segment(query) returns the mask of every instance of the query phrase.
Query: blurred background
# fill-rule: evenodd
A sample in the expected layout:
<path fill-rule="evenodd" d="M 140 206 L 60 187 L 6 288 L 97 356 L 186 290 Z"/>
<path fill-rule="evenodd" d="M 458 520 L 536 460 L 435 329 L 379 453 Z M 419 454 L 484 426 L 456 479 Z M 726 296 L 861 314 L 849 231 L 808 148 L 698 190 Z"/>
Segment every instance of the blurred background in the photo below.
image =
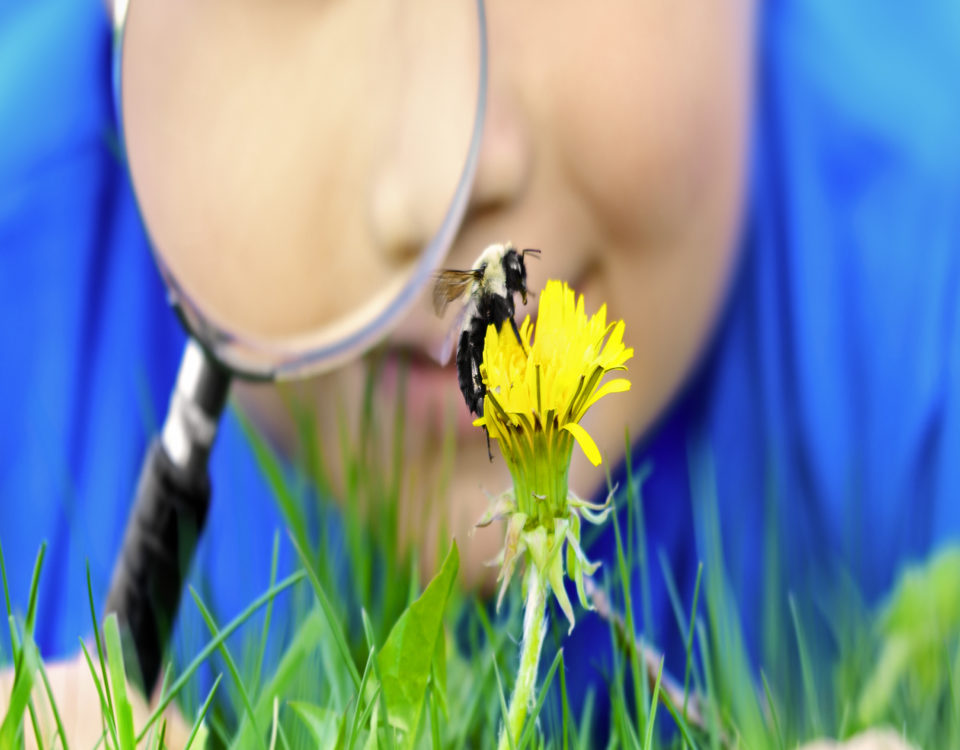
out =
<path fill-rule="evenodd" d="M 667 668 L 683 673 L 684 651 L 658 561 L 667 560 L 682 602 L 690 602 L 700 562 L 722 567 L 750 663 L 780 663 L 776 633 L 790 631 L 789 592 L 804 604 L 810 630 L 828 652 L 840 648 L 831 615 L 854 601 L 865 610 L 880 605 L 905 563 L 925 560 L 960 536 L 960 12 L 956 1 L 922 5 L 738 0 L 727 8 L 623 1 L 607 7 L 488 7 L 490 64 L 484 132 L 473 190 L 443 266 L 466 268 L 487 243 L 509 239 L 544 253 L 530 288 L 559 275 L 627 323 L 627 341 L 637 349 L 629 402 L 591 425 L 615 482 L 635 496 L 650 574 L 632 579 L 642 631 L 667 653 Z M 90 629 L 85 565 L 98 603 L 105 596 L 147 443 L 160 430 L 185 339 L 147 237 L 166 236 L 176 274 L 227 287 L 209 308 L 253 332 L 302 333 L 299 314 L 316 321 L 400 274 L 434 233 L 462 172 L 476 99 L 478 38 L 472 8 L 381 13 L 373 36 L 370 5 L 227 2 L 195 8 L 173 3 L 143 30 L 152 63 L 137 96 L 144 147 L 144 184 L 156 177 L 159 209 L 137 206 L 114 94 L 114 23 L 102 2 L 11 2 L 0 8 L 0 533 L 13 608 L 25 609 L 37 549 L 48 541 L 35 636 L 44 656 L 68 656 Z M 245 413 L 295 476 L 312 454 L 337 465 L 338 424 L 359 420 L 367 370 L 386 378 L 373 403 L 383 415 L 406 393 L 406 462 L 413 477 L 404 510 L 430 569 L 440 531 L 455 533 L 465 546 L 465 581 L 483 587 L 478 561 L 493 555 L 499 538 L 467 540 L 466 531 L 507 479 L 502 462 L 489 466 L 482 434 L 469 430 L 452 371 L 435 354 L 452 323 L 432 316 L 424 296 L 409 308 L 376 354 L 297 386 L 238 385 L 209 459 L 214 497 L 191 577 L 220 618 L 232 617 L 269 585 L 273 531 L 287 525 L 237 416 Z M 609 624 L 586 614 L 566 646 L 569 670 L 595 677 L 605 658 L 590 647 Z M 571 475 L 581 495 L 604 494 L 604 474 L 576 458 Z M 319 436 L 311 454 L 297 430 L 297 409 L 312 413 Z M 591 556 L 612 562 L 616 545 L 610 528 L 592 540 Z M 180 643 L 206 633 L 192 609 L 178 624 Z M 447 432 L 455 433 L 456 457 L 444 470 L 437 458 Z M 419 39 L 419 57 L 374 42 Z M 347 480 L 333 469 L 327 493 L 338 496 Z M 265 279 L 268 303 L 241 285 Z M 280 570 L 292 570 L 294 556 L 281 544 Z M 397 361 L 406 369 L 406 392 L 396 382 Z M 352 227 L 335 236 L 330 216 Z M 346 64 L 347 49 L 370 67 Z"/>

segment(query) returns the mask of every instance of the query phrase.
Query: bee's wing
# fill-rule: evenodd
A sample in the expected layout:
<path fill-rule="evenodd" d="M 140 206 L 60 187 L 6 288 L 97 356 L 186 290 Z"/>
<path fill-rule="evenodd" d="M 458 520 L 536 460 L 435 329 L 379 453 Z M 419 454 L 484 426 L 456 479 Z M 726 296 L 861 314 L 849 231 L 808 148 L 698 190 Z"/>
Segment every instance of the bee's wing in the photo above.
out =
<path fill-rule="evenodd" d="M 450 327 L 440 350 L 434 353 L 438 362 L 442 365 L 446 365 L 449 361 L 457 344 L 463 329 L 466 320 L 476 312 L 476 303 L 471 298 L 461 309 L 452 325 Z"/>
<path fill-rule="evenodd" d="M 449 303 L 463 296 L 474 281 L 478 279 L 482 272 L 473 270 L 463 271 L 446 269 L 440 271 L 436 274 L 433 289 L 433 306 L 437 315 L 442 316 Z"/>

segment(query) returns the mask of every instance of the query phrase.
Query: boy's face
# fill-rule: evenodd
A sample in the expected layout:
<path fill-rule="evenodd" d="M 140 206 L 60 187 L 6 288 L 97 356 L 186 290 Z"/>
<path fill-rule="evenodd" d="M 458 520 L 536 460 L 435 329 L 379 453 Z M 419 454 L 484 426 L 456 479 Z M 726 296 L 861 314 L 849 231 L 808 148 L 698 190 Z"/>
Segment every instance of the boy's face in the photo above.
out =
<path fill-rule="evenodd" d="M 633 390 L 603 402 L 586 417 L 586 426 L 610 465 L 623 455 L 625 429 L 639 437 L 680 386 L 710 332 L 732 264 L 743 185 L 750 88 L 753 0 L 714 4 L 677 0 L 610 0 L 597 6 L 567 0 L 549 4 L 490 0 L 487 7 L 490 70 L 487 121 L 471 207 L 445 266 L 468 269 L 485 245 L 506 240 L 543 252 L 527 262 L 529 288 L 536 293 L 548 278 L 564 279 L 586 296 L 588 311 L 607 303 L 610 317 L 626 319 L 626 340 L 636 351 L 628 369 Z M 396 361 L 409 357 L 406 454 L 411 488 L 405 513 L 411 528 L 439 524 L 438 512 L 427 513 L 423 505 L 440 473 L 440 447 L 445 411 L 455 415 L 456 455 L 449 492 L 447 527 L 457 534 L 470 564 L 492 557 L 501 542 L 496 533 L 464 534 L 486 507 L 487 495 L 508 487 L 509 476 L 495 446 L 491 464 L 482 431 L 471 426 L 452 364 L 443 369 L 431 359 L 455 323 L 452 313 L 441 321 L 432 314 L 428 292 L 387 341 L 386 382 L 375 394 L 384 422 L 393 411 Z M 293 388 L 314 407 L 330 463 L 335 463 L 338 416 L 344 412 L 353 425 L 362 400 L 364 363 L 357 363 Z M 376 210 L 367 213 L 382 247 L 364 261 L 374 273 L 390 267 L 411 243 L 411 223 Z M 405 167 L 411 156 L 400 153 L 378 165 L 387 193 L 430 206 L 439 200 L 415 183 L 416 171 Z M 241 400 L 279 441 L 290 433 L 272 392 L 246 384 L 237 389 Z M 603 467 L 594 470 L 575 447 L 570 486 L 581 495 L 593 492 L 603 481 Z M 352 303 L 348 286 L 323 291 L 345 306 Z M 440 145 L 447 117 L 432 118 Z M 517 316 L 537 310 L 535 297 Z M 465 84 L 462 94 L 472 100 L 473 89 Z"/>
<path fill-rule="evenodd" d="M 678 388 L 709 334 L 733 260 L 744 176 L 751 58 L 752 0 L 715 4 L 670 0 L 614 0 L 595 7 L 577 3 L 489 2 L 490 75 L 484 140 L 471 209 L 445 266 L 468 269 L 486 244 L 510 239 L 520 247 L 540 248 L 541 257 L 527 261 L 529 289 L 538 291 L 549 277 L 563 279 L 585 295 L 588 311 L 607 302 L 611 316 L 626 320 L 626 340 L 637 352 L 629 365 L 632 390 L 598 405 L 587 417 L 587 426 L 610 465 L 623 456 L 625 428 L 636 438 L 649 426 Z M 490 463 L 482 430 L 472 427 L 451 365 L 441 370 L 429 357 L 448 333 L 454 316 L 436 320 L 425 298 L 388 340 L 389 351 L 410 353 L 407 411 L 407 451 L 417 486 L 414 508 L 438 475 L 443 409 L 455 410 L 457 443 L 448 504 L 450 528 L 457 533 L 472 564 L 492 558 L 502 542 L 497 533 L 464 534 L 486 508 L 487 496 L 509 486 L 510 477 L 496 447 Z M 361 365 L 354 365 L 309 385 L 326 435 L 336 435 L 334 402 L 340 397 L 354 411 L 361 399 Z M 603 467 L 594 469 L 575 447 L 570 486 L 581 495 L 595 491 L 603 482 Z M 388 384 L 377 393 L 387 412 L 393 394 Z M 536 312 L 535 298 L 517 316 Z M 413 526 L 423 523 L 414 509 Z"/>

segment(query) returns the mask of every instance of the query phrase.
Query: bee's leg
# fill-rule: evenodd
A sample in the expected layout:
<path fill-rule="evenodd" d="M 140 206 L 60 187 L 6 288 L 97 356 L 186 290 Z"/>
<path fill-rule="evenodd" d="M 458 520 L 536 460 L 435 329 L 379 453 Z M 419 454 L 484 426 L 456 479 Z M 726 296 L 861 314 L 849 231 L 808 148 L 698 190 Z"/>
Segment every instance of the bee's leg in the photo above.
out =
<path fill-rule="evenodd" d="M 484 409 L 484 403 L 485 387 L 481 379 L 478 376 L 476 383 L 476 407 L 474 411 L 482 418 Z M 490 437 L 488 428 L 484 425 L 483 427 L 486 439 L 488 451 L 488 456 L 491 463 L 493 459 Z"/>
<path fill-rule="evenodd" d="M 482 319 L 478 317 L 471 323 L 471 327 L 462 333 L 457 355 L 458 370 L 461 390 L 471 412 L 483 418 L 484 414 L 484 398 L 486 389 L 479 370 L 482 361 L 483 343 L 486 327 Z M 486 436 L 489 460 L 493 461 L 489 432 L 484 425 L 484 431 Z"/>

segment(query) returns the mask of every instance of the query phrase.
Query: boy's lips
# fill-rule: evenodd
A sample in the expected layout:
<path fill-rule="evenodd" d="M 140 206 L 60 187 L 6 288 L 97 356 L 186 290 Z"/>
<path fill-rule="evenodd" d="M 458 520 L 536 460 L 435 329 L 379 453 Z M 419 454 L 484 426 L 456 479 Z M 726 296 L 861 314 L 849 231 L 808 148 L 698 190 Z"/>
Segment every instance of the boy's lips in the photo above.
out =
<path fill-rule="evenodd" d="M 456 422 L 455 431 L 460 435 L 470 435 L 477 429 L 471 424 L 475 416 L 470 413 L 459 390 L 457 371 L 453 361 L 443 367 L 433 358 L 416 349 L 401 348 L 388 349 L 384 370 L 384 386 L 387 397 L 391 399 L 397 398 L 401 366 L 406 369 L 405 399 L 407 424 L 429 420 L 438 431 L 446 430 L 447 410 L 453 409 Z"/>
<path fill-rule="evenodd" d="M 457 433 L 461 435 L 473 434 L 480 429 L 472 425 L 476 416 L 469 411 L 460 392 L 455 360 L 456 348 L 450 353 L 450 361 L 444 364 L 438 360 L 443 346 L 435 343 L 426 347 L 420 344 L 406 345 L 400 341 L 388 350 L 385 371 L 385 383 L 389 396 L 395 397 L 397 390 L 397 378 L 401 362 L 407 367 L 406 397 L 408 418 L 435 418 L 443 430 L 444 409 L 452 407 L 455 412 Z M 518 328 L 529 313 L 533 324 L 536 320 L 536 310 L 517 312 Z"/>

